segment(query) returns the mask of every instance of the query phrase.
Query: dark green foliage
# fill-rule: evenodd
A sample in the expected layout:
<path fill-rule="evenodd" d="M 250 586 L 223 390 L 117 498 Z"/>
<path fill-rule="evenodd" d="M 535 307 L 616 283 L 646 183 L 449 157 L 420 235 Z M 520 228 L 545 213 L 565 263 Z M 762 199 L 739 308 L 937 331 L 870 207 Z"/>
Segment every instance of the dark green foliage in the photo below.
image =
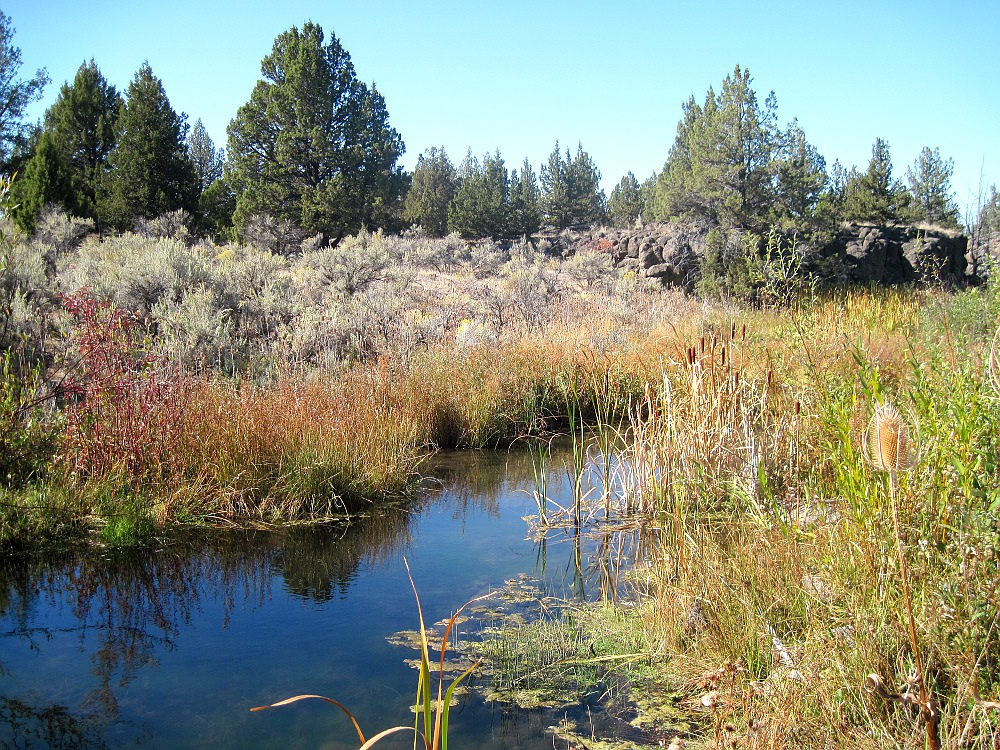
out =
<path fill-rule="evenodd" d="M 860 223 L 885 224 L 897 222 L 903 219 L 908 206 L 909 199 L 901 182 L 892 178 L 892 165 L 888 143 L 878 137 L 872 147 L 872 155 L 866 172 L 860 173 L 852 169 L 847 178 L 843 193 L 842 218 L 848 221 Z"/>
<path fill-rule="evenodd" d="M 780 141 L 776 125 L 776 100 L 772 91 L 762 107 L 750 85 L 751 79 L 748 71 L 737 65 L 733 73 L 726 77 L 720 95 L 710 88 L 703 106 L 699 106 L 692 96 L 683 107 L 684 116 L 678 124 L 677 135 L 666 164 L 658 179 L 653 205 L 653 218 L 659 220 L 686 217 L 702 219 L 723 227 L 751 227 L 761 223 L 773 204 L 775 188 L 775 157 Z"/>
<path fill-rule="evenodd" d="M 458 181 L 458 175 L 443 147 L 439 149 L 432 147 L 419 157 L 404 204 L 404 220 L 421 227 L 422 231 L 429 236 L 442 237 L 448 233 L 448 208 L 456 192 Z"/>
<path fill-rule="evenodd" d="M 74 193 L 73 212 L 80 216 L 98 219 L 97 205 L 99 192 L 107 170 L 107 160 L 116 143 L 115 128 L 124 104 L 116 89 L 105 80 L 93 60 L 80 66 L 72 84 L 66 83 L 61 87 L 57 100 L 47 111 L 45 117 L 45 129 L 54 136 L 66 159 L 71 176 Z"/>
<path fill-rule="evenodd" d="M 184 115 L 178 115 L 171 107 L 160 80 L 154 76 L 148 63 L 144 63 L 136 74 L 127 92 L 127 103 L 118 123 L 116 146 L 108 158 L 107 193 L 99 200 L 99 212 L 108 225 L 120 230 L 129 229 L 137 218 L 153 218 L 164 213 L 181 209 L 193 213 L 197 207 L 197 186 L 194 171 L 185 146 L 187 127 Z"/>
<path fill-rule="evenodd" d="M 262 61 L 262 74 L 247 104 L 242 106 L 229 127 L 230 183 L 237 196 L 236 222 L 240 227 L 254 214 L 268 214 L 277 219 L 290 221 L 312 234 L 320 233 L 333 242 L 365 226 L 393 228 L 402 213 L 401 199 L 407 181 L 397 162 L 404 150 L 401 138 L 389 124 L 384 100 L 377 90 L 358 81 L 349 55 L 332 33 L 328 43 L 320 26 L 308 21 L 301 30 L 295 27 L 277 37 L 271 53 Z"/>
<path fill-rule="evenodd" d="M 224 149 L 216 149 L 214 143 L 208 134 L 200 118 L 195 121 L 186 140 L 187 151 L 193 165 L 199 195 L 203 194 L 213 183 L 222 177 L 225 160 Z"/>
<path fill-rule="evenodd" d="M 0 171 L 9 175 L 12 171 L 12 159 L 18 151 L 27 152 L 26 144 L 31 131 L 30 127 L 22 122 L 25 112 L 30 105 L 41 98 L 44 87 L 50 80 L 45 69 L 39 69 L 31 79 L 26 81 L 17 79 L 22 62 L 21 50 L 13 45 L 14 30 L 10 18 L 0 10 Z"/>
<path fill-rule="evenodd" d="M 567 148 L 564 158 L 557 141 L 547 163 L 542 166 L 540 178 L 541 186 L 541 207 L 545 223 L 557 229 L 587 225 L 601 221 L 605 215 L 605 197 L 599 186 L 601 176 L 592 159 L 579 143 L 576 156 L 572 158 Z"/>
<path fill-rule="evenodd" d="M 509 232 L 510 236 L 529 236 L 539 230 L 541 222 L 540 192 L 536 175 L 529 161 L 526 157 L 519 173 L 512 170 L 510 185 L 510 221 Z"/>
<path fill-rule="evenodd" d="M 910 194 L 913 199 L 914 219 L 952 229 L 960 228 L 958 206 L 955 204 L 950 182 L 954 169 L 954 160 L 942 158 L 938 148 L 924 147 L 912 167 L 907 169 L 907 180 Z"/>
<path fill-rule="evenodd" d="M 201 195 L 198 206 L 198 226 L 200 231 L 205 233 L 219 241 L 236 238 L 231 236 L 233 228 L 233 216 L 236 209 L 236 195 L 225 178 L 219 178 L 210 184 Z"/>
<path fill-rule="evenodd" d="M 635 224 L 636 220 L 642 215 L 645 201 L 639 184 L 633 173 L 629 172 L 622 179 L 612 192 L 609 202 L 609 212 L 612 223 L 618 227 L 629 227 Z"/>
<path fill-rule="evenodd" d="M 794 119 L 781 136 L 775 163 L 777 186 L 774 207 L 774 214 L 779 223 L 788 229 L 807 230 L 814 226 L 817 216 L 817 207 L 828 182 L 824 159 L 813 146 L 806 141 L 804 132 Z"/>
<path fill-rule="evenodd" d="M 10 210 L 12 217 L 23 230 L 30 235 L 34 232 L 37 219 L 46 204 L 51 203 L 62 207 L 68 211 L 75 210 L 75 192 L 73 188 L 70 170 L 52 132 L 44 132 L 41 136 L 34 155 L 27 164 L 23 177 L 15 181 L 12 190 L 12 199 L 14 204 Z"/>
<path fill-rule="evenodd" d="M 509 235 L 511 206 L 510 201 L 510 180 L 502 157 L 498 150 L 494 155 L 485 154 L 482 164 L 469 152 L 459 171 L 460 183 L 450 207 L 448 223 L 449 229 L 466 238 L 503 238 Z"/>

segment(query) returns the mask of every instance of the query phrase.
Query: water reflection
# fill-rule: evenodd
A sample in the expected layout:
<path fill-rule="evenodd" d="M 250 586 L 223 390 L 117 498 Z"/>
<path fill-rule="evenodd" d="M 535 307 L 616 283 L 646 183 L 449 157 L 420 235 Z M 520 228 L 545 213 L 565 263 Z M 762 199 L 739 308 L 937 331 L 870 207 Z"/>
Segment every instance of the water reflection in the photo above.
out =
<path fill-rule="evenodd" d="M 218 747 L 351 745 L 351 729 L 341 737 L 338 717 L 304 708 L 251 716 L 246 709 L 300 692 L 320 692 L 346 701 L 356 713 L 367 713 L 365 728 L 380 728 L 404 721 L 413 696 L 413 675 L 385 637 L 414 623 L 413 599 L 399 559 L 405 552 L 421 571 L 421 595 L 428 611 L 444 613 L 520 572 L 534 575 L 548 592 L 577 599 L 619 597 L 624 570 L 653 532 L 640 528 L 615 527 L 610 518 L 596 524 L 545 528 L 530 539 L 523 517 L 535 512 L 536 468 L 528 451 L 442 453 L 424 464 L 428 491 L 410 505 L 379 510 L 339 526 L 266 532 L 201 534 L 172 539 L 158 548 L 121 553 L 72 550 L 38 559 L 0 563 L 0 748 L 157 746 L 200 747 L 209 739 Z M 502 707 L 469 704 L 455 713 L 455 745 L 504 748 L 518 735 L 520 746 L 552 747 L 544 719 Z M 546 491 L 565 506 L 573 488 L 567 461 L 557 447 L 552 453 Z"/>
<path fill-rule="evenodd" d="M 222 603 L 224 629 L 236 610 L 251 611 L 266 606 L 276 579 L 295 597 L 319 603 L 343 596 L 361 564 L 377 564 L 404 550 L 410 539 L 411 514 L 404 508 L 390 508 L 338 527 L 238 534 L 232 533 L 174 539 L 160 548 L 110 552 L 73 551 L 39 560 L 8 562 L 0 566 L 0 690 L 0 747 L 103 747 L 102 733 L 112 726 L 124 727 L 120 703 L 141 670 L 158 665 L 163 655 L 175 650 L 180 635 L 200 613 L 205 602 Z M 74 636 L 79 651 L 89 653 L 91 688 L 81 697 L 77 714 L 60 703 L 47 704 L 40 696 L 19 690 L 30 662 L 47 656 L 48 644 Z M 141 742 L 149 728 L 131 727 L 132 738 Z"/>

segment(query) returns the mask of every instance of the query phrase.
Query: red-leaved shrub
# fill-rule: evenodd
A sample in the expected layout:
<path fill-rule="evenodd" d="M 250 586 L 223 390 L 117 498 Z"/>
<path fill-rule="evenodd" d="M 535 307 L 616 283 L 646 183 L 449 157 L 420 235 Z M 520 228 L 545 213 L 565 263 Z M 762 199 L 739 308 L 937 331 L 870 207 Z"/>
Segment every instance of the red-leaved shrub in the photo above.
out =
<path fill-rule="evenodd" d="M 158 478 L 166 472 L 170 450 L 175 444 L 180 425 L 181 403 L 178 384 L 162 376 L 157 358 L 147 350 L 139 320 L 130 312 L 98 299 L 86 288 L 63 298 L 63 304 L 73 318 L 72 340 L 79 358 L 67 380 L 71 402 L 66 410 L 67 420 L 63 444 L 63 462 L 83 477 L 102 477 L 115 474 L 124 481 L 132 482 Z"/>

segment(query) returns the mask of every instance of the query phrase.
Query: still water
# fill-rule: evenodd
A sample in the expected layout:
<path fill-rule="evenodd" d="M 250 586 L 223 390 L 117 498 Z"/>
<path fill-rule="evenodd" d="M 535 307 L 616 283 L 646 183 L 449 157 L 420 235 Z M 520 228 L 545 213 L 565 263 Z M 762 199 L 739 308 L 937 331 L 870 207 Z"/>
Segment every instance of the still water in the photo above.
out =
<path fill-rule="evenodd" d="M 445 453 L 423 468 L 435 486 L 406 508 L 390 509 L 345 526 L 275 532 L 232 532 L 171 540 L 145 551 L 75 553 L 28 563 L 0 565 L 0 748 L 357 748 L 358 739 L 346 717 L 333 706 L 316 700 L 252 714 L 250 708 L 308 692 L 337 699 L 352 711 L 367 737 L 389 726 L 411 723 L 417 673 L 403 662 L 416 653 L 386 641 L 394 632 L 417 627 L 417 612 L 403 558 L 409 562 L 428 624 L 447 617 L 465 602 L 523 574 L 537 578 L 548 594 L 587 598 L 600 569 L 585 548 L 580 559 L 571 544 L 552 537 L 544 547 L 529 539 L 525 517 L 536 513 L 532 464 L 524 453 Z M 563 748 L 547 729 L 561 718 L 552 711 L 521 711 L 472 696 L 452 711 L 450 739 L 454 748 Z M 556 501 L 570 492 L 562 464 L 555 459 L 547 491 Z M 412 736 L 399 735 L 378 748 L 412 747 Z M 600 709 L 582 704 L 577 710 L 592 713 Z"/>

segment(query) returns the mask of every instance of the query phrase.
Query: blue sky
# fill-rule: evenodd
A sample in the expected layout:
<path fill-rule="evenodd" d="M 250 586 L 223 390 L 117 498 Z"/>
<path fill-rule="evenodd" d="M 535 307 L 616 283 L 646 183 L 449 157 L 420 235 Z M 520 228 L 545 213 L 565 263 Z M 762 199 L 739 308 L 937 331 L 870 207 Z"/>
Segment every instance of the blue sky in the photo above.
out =
<path fill-rule="evenodd" d="M 123 92 L 144 59 L 163 82 L 174 109 L 202 119 L 217 146 L 225 146 L 227 126 L 260 77 L 260 63 L 282 31 L 311 19 L 337 36 L 352 58 L 359 78 L 378 87 L 385 98 L 391 122 L 407 144 L 403 164 L 409 170 L 426 147 L 443 146 L 457 165 L 469 147 L 476 156 L 499 149 L 511 169 L 527 157 L 537 170 L 557 141 L 574 150 L 579 141 L 595 160 L 608 193 L 628 170 L 641 180 L 663 167 L 684 102 L 691 94 L 702 101 L 709 86 L 717 88 L 737 63 L 750 70 L 760 100 L 775 90 L 781 124 L 795 117 L 828 162 L 866 167 L 876 136 L 888 140 L 896 176 L 902 177 L 923 146 L 937 147 L 956 164 L 953 186 L 960 207 L 975 199 L 981 181 L 1000 186 L 1000 79 L 995 52 L 1000 33 L 1000 4 L 995 0 L 828 0 L 822 3 L 786 0 L 619 2 L 520 0 L 485 2 L 352 0 L 253 2 L 230 0 L 119 0 L 6 0 L 1 9 L 11 17 L 23 56 L 22 78 L 44 65 L 53 81 L 30 115 L 37 119 L 84 60 L 93 58 L 107 78 Z"/>

